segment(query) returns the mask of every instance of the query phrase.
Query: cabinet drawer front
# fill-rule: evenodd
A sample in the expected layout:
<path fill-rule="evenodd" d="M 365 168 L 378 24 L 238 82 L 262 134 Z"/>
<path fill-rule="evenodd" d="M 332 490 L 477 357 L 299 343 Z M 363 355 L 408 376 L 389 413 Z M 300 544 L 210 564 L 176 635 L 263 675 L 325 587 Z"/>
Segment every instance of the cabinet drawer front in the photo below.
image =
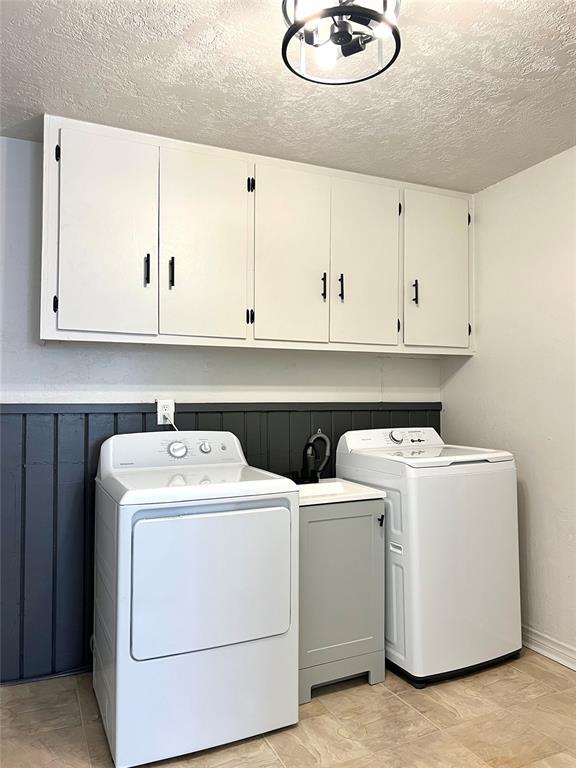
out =
<path fill-rule="evenodd" d="M 59 248 L 58 255 L 58 290 L 59 298 L 58 325 L 59 329 L 142 334 L 156 334 L 158 330 L 157 310 L 158 304 L 157 262 L 158 220 L 158 147 L 74 129 L 61 129 Z"/>
<path fill-rule="evenodd" d="M 469 347 L 469 253 L 468 200 L 430 193 L 407 190 L 405 213 L 405 313 L 404 342 L 408 345 L 465 348 Z"/>
<path fill-rule="evenodd" d="M 246 183 L 250 168 L 245 160 L 218 157 L 197 151 L 170 150 L 161 148 L 160 160 L 160 332 L 166 334 L 246 339 L 247 331 L 246 316 L 247 298 L 249 199 Z"/>
<path fill-rule="evenodd" d="M 303 668 L 384 649 L 384 528 L 377 519 L 384 513 L 384 505 L 381 500 L 312 506 L 300 508 L 300 666 Z"/>
<path fill-rule="evenodd" d="M 255 335 L 256 339 L 296 341 L 328 342 L 329 302 L 324 296 L 324 276 L 329 274 L 330 224 L 330 179 L 327 175 L 298 171 L 274 165 L 256 164 L 255 274 Z"/>

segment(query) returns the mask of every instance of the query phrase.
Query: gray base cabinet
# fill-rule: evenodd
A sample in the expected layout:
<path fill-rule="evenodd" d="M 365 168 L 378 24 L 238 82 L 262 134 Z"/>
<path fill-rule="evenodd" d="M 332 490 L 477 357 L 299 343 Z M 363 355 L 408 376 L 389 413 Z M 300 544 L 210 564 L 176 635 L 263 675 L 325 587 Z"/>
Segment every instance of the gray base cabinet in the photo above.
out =
<path fill-rule="evenodd" d="M 385 528 L 382 523 L 385 508 L 383 499 L 300 506 L 300 704 L 310 701 L 312 687 L 367 672 L 371 685 L 383 681 L 385 668 L 384 623 L 385 585 L 384 580 Z"/>

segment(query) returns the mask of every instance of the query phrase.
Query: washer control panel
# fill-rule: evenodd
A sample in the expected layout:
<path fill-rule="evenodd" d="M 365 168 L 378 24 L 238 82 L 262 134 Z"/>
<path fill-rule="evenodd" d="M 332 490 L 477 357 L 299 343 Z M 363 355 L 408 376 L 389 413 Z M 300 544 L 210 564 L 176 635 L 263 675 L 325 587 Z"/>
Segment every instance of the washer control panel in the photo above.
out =
<path fill-rule="evenodd" d="M 441 446 L 445 444 L 434 428 L 429 427 L 421 428 L 404 428 L 382 429 L 352 431 L 345 434 L 341 439 L 341 443 L 345 450 L 376 450 L 406 448 L 412 448 L 436 446 Z"/>
<path fill-rule="evenodd" d="M 118 435 L 110 439 L 111 444 L 107 453 L 114 469 L 126 469 L 142 467 L 160 467 L 178 465 L 195 466 L 203 464 L 236 463 L 246 463 L 242 448 L 237 438 L 232 433 L 211 431 L 181 431 L 175 432 L 164 431 L 138 434 Z"/>

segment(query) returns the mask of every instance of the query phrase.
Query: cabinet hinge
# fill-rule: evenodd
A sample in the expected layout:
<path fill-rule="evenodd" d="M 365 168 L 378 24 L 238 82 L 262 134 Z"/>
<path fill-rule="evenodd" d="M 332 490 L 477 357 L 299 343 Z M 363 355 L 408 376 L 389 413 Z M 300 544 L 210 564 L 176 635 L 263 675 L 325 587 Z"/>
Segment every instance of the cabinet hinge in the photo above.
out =
<path fill-rule="evenodd" d="M 470 323 L 468 325 L 468 335 L 471 336 L 472 332 L 472 327 Z"/>
<path fill-rule="evenodd" d="M 399 203 L 399 215 L 402 215 L 403 208 L 402 203 Z"/>
<path fill-rule="evenodd" d="M 57 296 L 54 296 L 52 305 L 53 307 L 53 312 L 56 313 L 58 312 L 59 305 L 59 301 Z"/>
<path fill-rule="evenodd" d="M 397 332 L 400 333 L 401 329 L 401 322 L 399 318 L 397 321 Z"/>
<path fill-rule="evenodd" d="M 247 191 L 250 192 L 254 192 L 255 188 L 256 182 L 254 177 L 248 177 L 247 180 Z"/>
<path fill-rule="evenodd" d="M 55 147 L 55 158 L 57 162 L 59 162 L 61 157 L 61 148 L 59 144 L 58 143 Z"/>
<path fill-rule="evenodd" d="M 472 214 L 468 213 L 468 225 L 472 224 L 471 223 L 471 215 Z"/>

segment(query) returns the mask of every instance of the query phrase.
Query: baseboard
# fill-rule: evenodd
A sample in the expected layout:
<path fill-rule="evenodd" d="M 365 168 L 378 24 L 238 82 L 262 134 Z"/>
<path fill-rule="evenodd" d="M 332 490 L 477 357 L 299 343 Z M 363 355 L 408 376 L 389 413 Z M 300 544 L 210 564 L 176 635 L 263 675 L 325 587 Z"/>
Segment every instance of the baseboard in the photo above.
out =
<path fill-rule="evenodd" d="M 567 667 L 576 671 L 576 648 L 560 641 L 556 640 L 545 634 L 524 625 L 523 630 L 523 644 L 530 649 L 559 663 Z"/>
<path fill-rule="evenodd" d="M 1 681 L 0 682 L 0 688 L 37 682 L 53 679 L 79 675 L 92 671 L 92 666 L 83 666 L 81 667 L 75 668 L 61 672 L 34 677 Z"/>

